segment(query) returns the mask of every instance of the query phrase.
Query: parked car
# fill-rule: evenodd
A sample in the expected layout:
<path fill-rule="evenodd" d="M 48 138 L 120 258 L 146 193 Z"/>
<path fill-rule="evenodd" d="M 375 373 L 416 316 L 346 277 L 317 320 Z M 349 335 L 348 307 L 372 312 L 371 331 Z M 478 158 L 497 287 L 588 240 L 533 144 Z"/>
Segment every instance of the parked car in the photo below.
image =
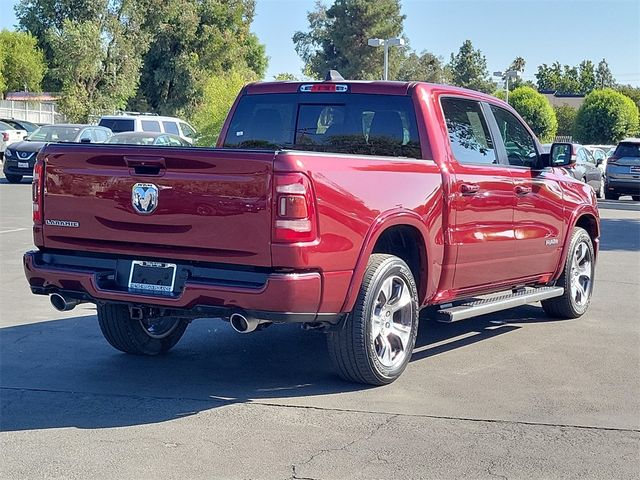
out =
<path fill-rule="evenodd" d="M 596 194 L 597 198 L 604 198 L 604 175 L 602 171 L 599 167 L 603 160 L 596 160 L 589 149 L 582 145 L 578 144 L 572 143 L 571 148 L 570 163 L 566 168 L 575 178 L 591 186 Z M 546 144 L 542 147 L 548 152 L 550 148 L 550 144 Z"/>
<path fill-rule="evenodd" d="M 275 323 L 298 323 L 327 333 L 329 353 L 339 374 L 350 381 L 379 385 L 393 382 L 407 366 L 415 343 L 420 308 L 432 306 L 439 321 L 450 322 L 538 301 L 553 318 L 578 318 L 586 312 L 591 301 L 600 228 L 598 210 L 593 190 L 564 171 L 572 161 L 571 144 L 554 144 L 549 154 L 543 154 L 536 136 L 512 107 L 495 97 L 455 87 L 414 82 L 325 82 L 259 82 L 244 87 L 224 124 L 216 150 L 145 146 L 52 144 L 45 146 L 36 165 L 33 200 L 35 250 L 24 254 L 25 273 L 33 294 L 49 295 L 54 308 L 68 310 L 83 302 L 96 303 L 99 327 L 109 344 L 129 354 L 156 355 L 172 349 L 193 318 L 225 318 L 237 332 L 250 333 Z"/>
<path fill-rule="evenodd" d="M 640 139 L 636 138 L 630 138 L 622 141 L 618 144 L 613 154 L 608 160 L 605 178 L 605 195 L 607 199 L 618 200 L 621 195 L 631 195 L 634 201 L 640 201 Z"/>
<path fill-rule="evenodd" d="M 11 119 L 0 118 L 0 121 L 12 126 L 16 129 L 21 130 L 25 130 L 29 134 L 35 130 L 40 126 L 28 121 L 15 119 L 11 118 Z"/>
<path fill-rule="evenodd" d="M 3 169 L 6 179 L 11 183 L 20 183 L 24 176 L 32 176 L 37 154 L 44 145 L 48 143 L 103 143 L 111 137 L 112 133 L 109 129 L 94 125 L 72 124 L 43 125 L 31 133 L 25 140 L 13 143 L 6 149 Z"/>
<path fill-rule="evenodd" d="M 115 134 L 105 143 L 114 144 L 144 145 L 165 146 L 192 146 L 192 144 L 178 136 L 170 134 L 147 132 L 125 132 Z"/>
<path fill-rule="evenodd" d="M 612 152 L 612 147 L 608 146 L 600 146 L 589 145 L 585 146 L 590 152 L 596 161 L 598 169 L 599 169 L 604 177 L 606 170 L 607 160 L 610 155 L 609 152 L 613 153 Z"/>
<path fill-rule="evenodd" d="M 172 117 L 160 116 L 153 114 L 128 113 L 117 115 L 100 117 L 99 125 L 109 128 L 115 133 L 130 132 L 144 132 L 167 133 L 179 136 L 191 144 L 195 144 L 196 134 L 196 130 L 186 122 L 176 117 Z"/>
<path fill-rule="evenodd" d="M 4 157 L 7 146 L 15 142 L 22 140 L 27 134 L 26 130 L 18 129 L 15 128 L 11 125 L 0 121 L 0 160 Z"/>

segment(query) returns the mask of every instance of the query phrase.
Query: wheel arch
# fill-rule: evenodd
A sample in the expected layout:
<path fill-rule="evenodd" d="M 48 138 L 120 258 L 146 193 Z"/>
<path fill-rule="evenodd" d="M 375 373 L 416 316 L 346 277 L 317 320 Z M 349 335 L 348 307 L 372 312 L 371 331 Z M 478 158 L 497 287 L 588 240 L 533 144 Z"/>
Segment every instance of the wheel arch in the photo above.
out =
<path fill-rule="evenodd" d="M 364 277 L 369 257 L 374 253 L 386 253 L 395 255 L 404 260 L 411 270 L 418 289 L 419 301 L 421 305 L 429 294 L 428 281 L 429 275 L 434 274 L 434 269 L 429 263 L 433 257 L 428 240 L 428 230 L 419 215 L 412 211 L 401 210 L 388 213 L 379 217 L 369 230 L 361 249 L 342 310 L 346 312 L 352 310 Z"/>
<path fill-rule="evenodd" d="M 571 241 L 572 233 L 575 227 L 583 228 L 589 235 L 593 244 L 596 257 L 597 257 L 599 248 L 599 239 L 600 235 L 599 216 L 595 207 L 590 206 L 586 206 L 576 211 L 572 217 L 567 229 L 561 257 L 553 279 L 555 280 L 560 276 L 566 260 Z"/>

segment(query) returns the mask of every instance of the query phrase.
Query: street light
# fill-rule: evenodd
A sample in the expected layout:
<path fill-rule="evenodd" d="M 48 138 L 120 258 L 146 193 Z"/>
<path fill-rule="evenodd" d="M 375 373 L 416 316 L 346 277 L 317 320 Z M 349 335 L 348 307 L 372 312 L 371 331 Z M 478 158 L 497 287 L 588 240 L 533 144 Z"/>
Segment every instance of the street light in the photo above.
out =
<path fill-rule="evenodd" d="M 505 81 L 506 91 L 506 103 L 508 103 L 509 87 L 509 79 L 517 79 L 519 76 L 519 71 L 515 70 L 508 70 L 504 72 L 500 71 L 493 72 L 493 76 L 499 77 Z"/>
<path fill-rule="evenodd" d="M 388 80 L 388 52 L 390 46 L 402 46 L 406 44 L 403 38 L 399 38 L 395 38 L 383 39 L 374 38 L 368 40 L 368 45 L 374 47 L 384 47 L 384 80 Z"/>

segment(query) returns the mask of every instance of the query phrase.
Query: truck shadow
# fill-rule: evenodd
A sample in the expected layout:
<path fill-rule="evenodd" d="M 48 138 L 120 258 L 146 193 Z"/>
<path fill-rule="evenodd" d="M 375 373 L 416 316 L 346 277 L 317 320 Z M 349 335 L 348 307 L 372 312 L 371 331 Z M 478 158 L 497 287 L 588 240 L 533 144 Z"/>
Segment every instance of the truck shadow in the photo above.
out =
<path fill-rule="evenodd" d="M 0 329 L 0 430 L 5 431 L 71 427 L 82 428 L 106 428 L 164 422 L 234 403 L 267 402 L 275 398 L 286 402 L 286 398 L 316 396 L 364 390 L 364 386 L 341 381 L 334 374 L 326 350 L 324 334 L 317 332 L 304 332 L 293 326 L 277 326 L 249 335 L 236 334 L 221 320 L 197 320 L 191 325 L 181 343 L 169 354 L 157 357 L 138 357 L 126 355 L 113 350 L 101 336 L 95 316 L 90 315 L 62 320 L 54 320 Z M 449 325 L 422 321 L 412 362 L 514 331 L 525 323 L 549 321 L 540 308 L 524 307 L 512 311 Z"/>

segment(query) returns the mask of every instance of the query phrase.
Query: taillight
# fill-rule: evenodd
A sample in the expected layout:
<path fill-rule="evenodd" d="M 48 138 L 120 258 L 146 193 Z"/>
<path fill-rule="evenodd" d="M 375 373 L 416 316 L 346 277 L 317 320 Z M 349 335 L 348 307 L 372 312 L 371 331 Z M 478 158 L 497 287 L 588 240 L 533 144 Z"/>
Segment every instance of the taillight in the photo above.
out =
<path fill-rule="evenodd" d="M 34 224 L 42 224 L 43 216 L 43 199 L 44 177 L 44 172 L 45 168 L 43 159 L 38 159 L 35 164 L 34 169 L 32 187 L 33 215 L 33 220 Z"/>
<path fill-rule="evenodd" d="M 9 140 L 9 134 L 6 132 L 2 132 L 3 141 L 6 142 L 10 141 Z"/>
<path fill-rule="evenodd" d="M 317 236 L 316 216 L 315 205 L 310 180 L 303 173 L 289 173 L 285 174 L 276 174 L 274 178 L 274 202 L 273 225 L 273 241 L 287 243 L 311 241 L 315 240 Z"/>

